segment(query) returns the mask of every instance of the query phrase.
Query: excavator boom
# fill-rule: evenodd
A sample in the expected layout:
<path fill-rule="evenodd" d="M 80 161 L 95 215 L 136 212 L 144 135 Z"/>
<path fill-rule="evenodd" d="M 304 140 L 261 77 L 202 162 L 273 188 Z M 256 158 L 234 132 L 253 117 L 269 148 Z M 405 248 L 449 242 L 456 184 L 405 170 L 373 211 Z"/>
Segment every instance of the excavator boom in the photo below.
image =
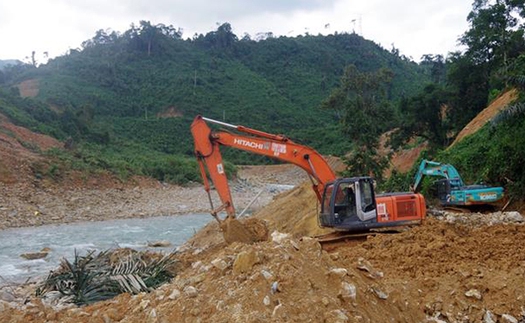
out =
<path fill-rule="evenodd" d="M 218 191 L 220 197 L 229 216 L 233 216 L 235 212 L 220 152 L 220 145 L 231 147 L 258 154 L 263 155 L 296 165 L 304 170 L 310 175 L 317 198 L 321 201 L 325 183 L 332 181 L 337 177 L 325 159 L 316 151 L 308 147 L 296 143 L 282 135 L 275 135 L 242 126 L 237 126 L 207 118 L 197 116 L 190 127 L 195 143 L 195 152 L 201 167 L 201 173 L 206 179 L 204 169 L 207 168 L 210 176 Z M 243 134 L 236 134 L 222 130 L 212 131 L 206 122 L 214 123 L 234 129 Z"/>
<path fill-rule="evenodd" d="M 415 192 L 419 191 L 424 176 L 439 176 L 448 179 L 454 185 L 458 187 L 464 186 L 464 183 L 455 167 L 449 164 L 443 164 L 439 162 L 431 161 L 423 159 L 420 164 L 414 180 L 413 188 Z"/>

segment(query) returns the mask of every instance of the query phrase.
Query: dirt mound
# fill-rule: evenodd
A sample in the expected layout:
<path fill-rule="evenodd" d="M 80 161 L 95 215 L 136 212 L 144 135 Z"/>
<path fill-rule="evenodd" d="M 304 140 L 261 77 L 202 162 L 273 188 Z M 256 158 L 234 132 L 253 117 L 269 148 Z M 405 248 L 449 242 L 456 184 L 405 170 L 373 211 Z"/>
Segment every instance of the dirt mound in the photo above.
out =
<path fill-rule="evenodd" d="M 408 300 L 418 300 L 427 314 L 449 322 L 460 322 L 467 316 L 470 322 L 480 322 L 487 310 L 500 316 L 506 313 L 511 313 L 516 316 L 521 315 L 525 300 L 520 296 L 525 284 L 522 276 L 525 271 L 525 248 L 521 242 L 525 235 L 525 227 L 521 225 L 508 225 L 504 224 L 477 227 L 458 224 L 447 224 L 430 218 L 424 225 L 399 235 L 375 237 L 356 248 L 339 250 L 341 256 L 350 259 L 366 256 L 369 261 L 384 272 L 383 282 L 393 288 L 397 286 L 403 290 L 404 297 Z"/>
<path fill-rule="evenodd" d="M 256 214 L 260 218 L 268 222 L 270 230 L 277 230 L 277 231 L 290 234 L 295 237 L 312 236 L 323 234 L 330 231 L 319 227 L 317 220 L 317 215 L 320 211 L 320 206 L 316 196 L 309 182 L 305 182 L 293 190 L 281 194 L 275 198 L 273 202 Z"/>
<path fill-rule="evenodd" d="M 480 129 L 495 116 L 504 108 L 509 104 L 513 102 L 518 96 L 518 91 L 514 89 L 502 94 L 495 100 L 486 108 L 482 111 L 463 128 L 449 147 L 451 147 L 461 140 L 465 137 L 469 135 L 474 133 Z"/>
<path fill-rule="evenodd" d="M 237 219 L 231 218 L 226 218 L 220 225 L 222 233 L 226 243 L 230 244 L 236 242 L 244 243 L 248 243 L 248 244 L 262 241 L 266 241 L 268 238 L 268 230 L 264 222 L 256 218 L 251 218 L 241 221 Z"/>
<path fill-rule="evenodd" d="M 494 322 L 506 322 L 502 317 L 519 319 L 525 302 L 521 293 L 525 287 L 525 248 L 522 243 L 525 238 L 525 226 L 515 224 L 497 224 L 490 226 L 477 226 L 442 222 L 435 219 L 428 219 L 424 224 L 404 233 L 376 236 L 358 245 L 342 246 L 330 253 L 324 252 L 314 238 L 295 238 L 283 233 L 273 232 L 271 241 L 249 244 L 219 242 L 205 246 L 187 245 L 179 252 L 180 270 L 174 281 L 149 294 L 121 295 L 112 300 L 81 308 L 63 308 L 58 311 L 34 298 L 17 309 L 3 302 L 0 318 L 3 322 L 99 322 L 352 322 L 410 322 L 489 322 L 483 317 L 491 317 Z"/>

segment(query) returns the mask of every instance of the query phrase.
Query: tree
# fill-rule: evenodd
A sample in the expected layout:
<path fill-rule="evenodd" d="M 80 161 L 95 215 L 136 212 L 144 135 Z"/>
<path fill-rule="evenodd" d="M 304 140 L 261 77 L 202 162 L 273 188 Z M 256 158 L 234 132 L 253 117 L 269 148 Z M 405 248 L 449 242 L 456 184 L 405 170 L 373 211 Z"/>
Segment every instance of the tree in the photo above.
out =
<path fill-rule="evenodd" d="M 216 31 L 207 33 L 205 36 L 200 35 L 194 39 L 198 44 L 206 48 L 224 51 L 225 50 L 232 47 L 238 40 L 237 36 L 233 33 L 231 25 L 227 23 L 220 24 Z"/>
<path fill-rule="evenodd" d="M 152 44 L 157 33 L 157 29 L 156 27 L 151 25 L 152 24 L 148 21 L 140 21 L 140 25 L 139 36 L 147 45 L 147 52 L 148 56 L 150 56 L 152 47 Z"/>
<path fill-rule="evenodd" d="M 119 37 L 118 33 L 114 31 L 100 29 L 100 30 L 96 31 L 95 36 L 92 38 L 83 42 L 82 41 L 81 47 L 84 49 L 92 47 L 99 45 L 111 44 L 116 42 Z"/>
<path fill-rule="evenodd" d="M 428 66 L 430 73 L 432 82 L 439 84 L 443 84 L 446 80 L 446 66 L 444 57 L 441 55 L 424 54 L 421 58 L 421 62 L 420 65 L 424 66 Z"/>
<path fill-rule="evenodd" d="M 128 40 L 132 49 L 146 52 L 149 57 L 155 49 L 158 52 L 162 52 L 161 48 L 167 46 L 166 44 L 173 40 L 180 40 L 182 35 L 182 31 L 180 28 L 176 29 L 171 25 L 167 26 L 163 24 L 152 25 L 150 21 L 140 21 L 140 26 L 131 25 L 131 29 L 125 32 L 123 37 Z"/>
<path fill-rule="evenodd" d="M 449 121 L 449 104 L 450 94 L 441 86 L 437 84 L 428 84 L 421 93 L 408 99 L 404 99 L 400 102 L 399 109 L 403 115 L 402 124 L 398 132 L 395 133 L 394 140 L 397 144 L 406 142 L 415 136 L 424 137 L 433 146 L 441 147 L 448 144 L 447 134 L 450 128 Z"/>
<path fill-rule="evenodd" d="M 455 53 L 450 56 L 449 60 L 448 83 L 455 94 L 450 98 L 451 114 L 451 121 L 455 129 L 459 130 L 465 125 L 482 110 L 487 106 L 489 88 L 490 90 L 489 77 L 490 73 L 486 64 L 476 64 L 466 55 Z"/>
<path fill-rule="evenodd" d="M 487 0 L 475 0 L 473 4 L 473 9 L 467 17 L 471 27 L 459 40 L 464 45 L 468 47 L 466 54 L 472 59 L 475 64 L 482 64 L 487 63 L 493 67 L 500 65 L 506 66 L 509 58 L 518 54 L 515 51 L 517 45 L 523 49 L 523 28 L 517 28 L 518 24 L 517 13 L 524 18 L 525 8 L 523 1 L 509 0 L 496 0 L 495 2 Z"/>
<path fill-rule="evenodd" d="M 473 117 L 488 105 L 489 93 L 496 93 L 507 86 L 510 73 L 513 63 L 525 49 L 524 26 L 519 26 L 518 16 L 525 17 L 525 4 L 518 0 L 474 0 L 473 8 L 467 18 L 470 24 L 470 29 L 459 38 L 460 43 L 467 47 L 464 53 L 451 53 L 448 62 L 448 83 L 455 93 L 451 103 L 451 118 L 455 128 L 460 129 Z"/>
<path fill-rule="evenodd" d="M 354 153 L 347 160 L 349 174 L 370 174 L 380 179 L 387 163 L 385 158 L 380 158 L 377 153 L 379 135 L 386 130 L 393 116 L 391 107 L 387 101 L 387 88 L 393 77 L 392 71 L 384 68 L 371 73 L 360 72 L 355 65 L 350 65 L 346 68 L 339 87 L 335 89 L 327 100 L 323 102 L 322 108 L 334 110 L 339 117 L 343 133 L 355 144 Z"/>

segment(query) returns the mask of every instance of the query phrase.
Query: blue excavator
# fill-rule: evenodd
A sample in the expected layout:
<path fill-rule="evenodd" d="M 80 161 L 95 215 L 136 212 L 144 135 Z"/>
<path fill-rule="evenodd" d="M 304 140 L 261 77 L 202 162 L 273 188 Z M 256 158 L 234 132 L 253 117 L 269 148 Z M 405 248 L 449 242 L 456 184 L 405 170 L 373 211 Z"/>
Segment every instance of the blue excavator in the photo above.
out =
<path fill-rule="evenodd" d="M 485 185 L 465 185 L 458 172 L 453 165 L 427 160 L 422 160 L 414 179 L 413 192 L 419 192 L 424 176 L 438 176 L 443 178 L 435 182 L 438 194 L 438 198 L 443 206 L 460 206 L 485 205 L 494 203 L 502 199 L 504 195 L 504 189 L 501 187 L 492 187 Z"/>

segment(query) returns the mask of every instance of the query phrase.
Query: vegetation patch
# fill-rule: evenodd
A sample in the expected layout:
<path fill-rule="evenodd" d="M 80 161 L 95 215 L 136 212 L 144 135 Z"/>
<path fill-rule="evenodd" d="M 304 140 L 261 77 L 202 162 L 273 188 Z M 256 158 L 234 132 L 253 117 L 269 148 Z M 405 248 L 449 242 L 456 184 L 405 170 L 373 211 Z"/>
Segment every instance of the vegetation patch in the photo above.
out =
<path fill-rule="evenodd" d="M 145 251 L 138 251 L 127 249 L 106 250 L 97 254 L 93 251 L 88 252 L 84 257 L 75 252 L 74 259 L 70 261 L 64 258 L 61 262 L 59 268 L 51 272 L 38 288 L 36 292 L 37 296 L 44 297 L 48 296 L 53 292 L 58 292 L 62 301 L 66 303 L 73 303 L 77 305 L 85 305 L 108 299 L 122 293 L 136 294 L 142 292 L 148 292 L 169 281 L 176 275 L 176 264 L 175 253 L 162 254 Z"/>

